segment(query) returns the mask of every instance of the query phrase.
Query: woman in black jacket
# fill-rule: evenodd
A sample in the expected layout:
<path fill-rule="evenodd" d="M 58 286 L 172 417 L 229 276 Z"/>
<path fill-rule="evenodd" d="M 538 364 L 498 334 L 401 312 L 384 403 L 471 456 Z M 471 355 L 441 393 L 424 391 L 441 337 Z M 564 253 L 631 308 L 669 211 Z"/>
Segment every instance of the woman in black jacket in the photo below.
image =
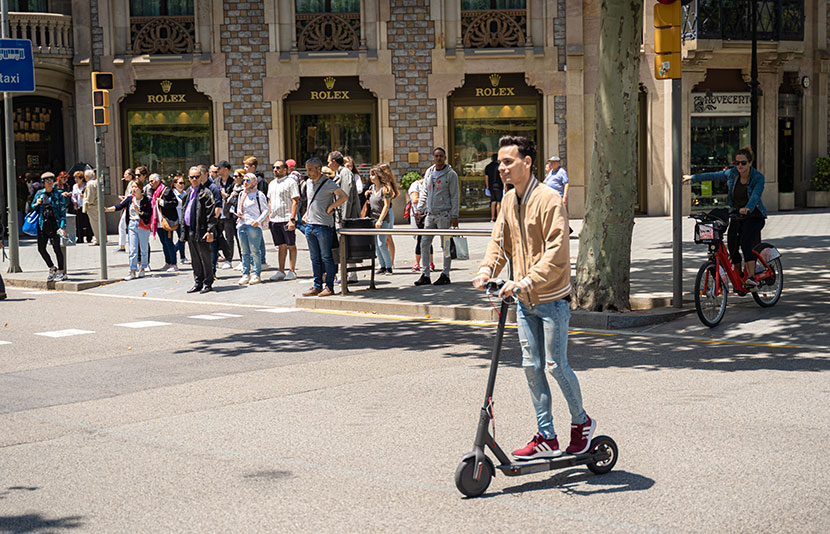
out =
<path fill-rule="evenodd" d="M 144 277 L 149 261 L 149 248 L 150 226 L 152 215 L 152 207 L 150 199 L 145 196 L 142 189 L 138 183 L 134 181 L 130 183 L 131 195 L 127 196 L 120 204 L 106 208 L 106 212 L 113 212 L 117 210 L 127 209 L 128 230 L 130 249 L 129 253 L 130 267 L 130 273 L 124 280 L 132 280 L 136 278 Z M 141 263 L 140 270 L 138 265 L 139 247 L 141 252 Z"/>

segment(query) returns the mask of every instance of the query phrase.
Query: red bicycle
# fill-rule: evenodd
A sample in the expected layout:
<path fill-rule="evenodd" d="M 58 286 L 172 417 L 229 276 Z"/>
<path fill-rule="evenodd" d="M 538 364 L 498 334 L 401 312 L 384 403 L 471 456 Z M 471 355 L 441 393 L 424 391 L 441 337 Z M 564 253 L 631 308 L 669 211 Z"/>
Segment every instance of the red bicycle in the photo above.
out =
<path fill-rule="evenodd" d="M 747 286 L 741 274 L 733 265 L 723 240 L 723 235 L 729 224 L 729 219 L 736 218 L 736 213 L 720 208 L 707 213 L 701 212 L 689 216 L 697 221 L 695 225 L 694 238 L 695 244 L 708 244 L 708 260 L 701 265 L 695 280 L 694 295 L 695 307 L 699 318 L 706 326 L 714 327 L 722 320 L 725 314 L 730 284 L 736 295 L 743 296 L 750 292 L 757 304 L 763 307 L 770 307 L 776 304 L 780 298 L 783 290 L 783 271 L 779 251 L 771 244 L 762 242 L 752 249 L 756 260 L 754 278 L 757 284 L 753 287 Z"/>

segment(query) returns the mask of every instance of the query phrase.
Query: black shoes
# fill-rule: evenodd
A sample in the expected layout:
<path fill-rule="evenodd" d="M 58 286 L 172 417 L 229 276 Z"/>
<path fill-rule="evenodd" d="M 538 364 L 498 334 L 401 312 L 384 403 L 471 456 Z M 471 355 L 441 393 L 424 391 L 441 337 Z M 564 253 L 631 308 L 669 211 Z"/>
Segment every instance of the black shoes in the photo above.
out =
<path fill-rule="evenodd" d="M 414 282 L 414 285 L 419 286 L 426 285 L 430 285 L 431 283 L 429 276 L 422 274 L 419 279 Z"/>
<path fill-rule="evenodd" d="M 194 285 L 193 287 L 188 290 L 187 291 L 188 294 L 193 293 L 199 292 L 204 288 L 200 285 Z"/>
<path fill-rule="evenodd" d="M 444 274 L 442 273 L 439 277 L 433 284 L 434 285 L 447 285 L 451 283 L 450 278 Z"/>
<path fill-rule="evenodd" d="M 214 290 L 213 289 L 212 286 L 204 286 L 200 291 L 199 290 L 200 294 L 205 294 L 210 292 Z"/>

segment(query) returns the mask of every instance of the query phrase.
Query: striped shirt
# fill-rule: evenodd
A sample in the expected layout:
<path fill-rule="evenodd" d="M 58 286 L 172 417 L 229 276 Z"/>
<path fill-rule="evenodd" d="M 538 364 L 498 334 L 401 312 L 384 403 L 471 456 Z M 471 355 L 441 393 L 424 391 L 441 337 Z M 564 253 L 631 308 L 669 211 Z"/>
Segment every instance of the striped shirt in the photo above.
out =
<path fill-rule="evenodd" d="M 271 181 L 268 188 L 268 200 L 271 211 L 270 222 L 288 222 L 291 217 L 292 199 L 301 197 L 300 196 L 298 183 L 292 178 L 288 177 L 278 178 Z"/>

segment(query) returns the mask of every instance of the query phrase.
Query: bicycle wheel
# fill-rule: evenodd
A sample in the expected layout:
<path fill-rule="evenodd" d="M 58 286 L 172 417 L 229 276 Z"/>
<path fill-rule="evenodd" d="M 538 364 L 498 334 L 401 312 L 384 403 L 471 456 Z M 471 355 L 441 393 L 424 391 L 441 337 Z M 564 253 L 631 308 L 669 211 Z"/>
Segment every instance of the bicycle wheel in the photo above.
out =
<path fill-rule="evenodd" d="M 783 290 L 783 270 L 779 257 L 768 263 L 773 272 L 773 276 L 765 279 L 760 282 L 756 291 L 752 295 L 757 304 L 763 307 L 770 307 L 776 304 L 780 298 Z"/>
<path fill-rule="evenodd" d="M 709 327 L 714 327 L 721 321 L 726 312 L 728 287 L 723 279 L 716 276 L 716 264 L 710 261 L 703 264 L 697 274 L 695 282 L 694 297 L 697 314 L 703 324 Z M 717 282 L 720 287 L 716 290 L 715 286 Z"/>

